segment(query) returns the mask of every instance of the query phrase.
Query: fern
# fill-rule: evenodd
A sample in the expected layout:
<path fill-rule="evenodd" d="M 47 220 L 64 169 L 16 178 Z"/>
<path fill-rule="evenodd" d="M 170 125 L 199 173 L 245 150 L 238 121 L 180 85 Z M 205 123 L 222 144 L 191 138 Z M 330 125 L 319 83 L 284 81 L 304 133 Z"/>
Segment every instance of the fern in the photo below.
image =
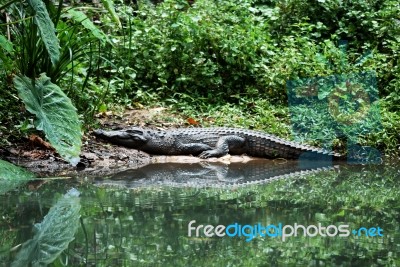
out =
<path fill-rule="evenodd" d="M 81 138 L 82 136 L 80 124 L 76 110 L 71 101 L 62 91 L 57 85 L 53 84 L 44 73 L 36 80 L 32 80 L 27 77 L 14 77 L 14 83 L 19 96 L 23 101 L 28 111 L 36 115 L 35 126 L 38 130 L 44 131 L 47 138 L 52 145 L 62 157 L 75 166 L 79 161 L 79 157 L 81 146 Z"/>

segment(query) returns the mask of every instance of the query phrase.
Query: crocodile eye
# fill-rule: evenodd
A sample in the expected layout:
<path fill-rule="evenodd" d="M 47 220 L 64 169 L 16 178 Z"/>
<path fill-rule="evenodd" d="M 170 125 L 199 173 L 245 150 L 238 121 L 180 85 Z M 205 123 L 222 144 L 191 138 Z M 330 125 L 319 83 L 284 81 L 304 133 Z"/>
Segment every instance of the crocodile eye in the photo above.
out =
<path fill-rule="evenodd" d="M 126 134 L 129 139 L 141 142 L 145 142 L 147 141 L 147 137 L 146 132 L 138 129 L 129 129 L 125 131 Z"/>

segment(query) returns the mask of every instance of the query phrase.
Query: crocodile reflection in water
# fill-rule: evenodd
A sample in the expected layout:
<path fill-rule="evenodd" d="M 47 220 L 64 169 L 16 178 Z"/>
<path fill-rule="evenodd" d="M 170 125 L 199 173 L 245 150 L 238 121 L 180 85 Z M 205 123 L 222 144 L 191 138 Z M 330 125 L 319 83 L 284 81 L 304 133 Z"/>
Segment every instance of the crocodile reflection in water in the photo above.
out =
<path fill-rule="evenodd" d="M 237 186 L 266 183 L 276 180 L 287 178 L 304 174 L 314 173 L 335 168 L 331 162 L 316 161 L 305 161 L 269 160 L 262 159 L 258 160 L 252 160 L 246 163 L 239 162 L 227 164 L 216 162 L 184 163 L 160 163 L 150 164 L 137 169 L 126 170 L 113 175 L 108 179 L 97 179 L 96 184 L 105 186 L 109 185 L 130 188 L 135 188 L 157 186 L 178 186 L 182 187 L 186 186 L 195 187 L 216 187 Z"/>

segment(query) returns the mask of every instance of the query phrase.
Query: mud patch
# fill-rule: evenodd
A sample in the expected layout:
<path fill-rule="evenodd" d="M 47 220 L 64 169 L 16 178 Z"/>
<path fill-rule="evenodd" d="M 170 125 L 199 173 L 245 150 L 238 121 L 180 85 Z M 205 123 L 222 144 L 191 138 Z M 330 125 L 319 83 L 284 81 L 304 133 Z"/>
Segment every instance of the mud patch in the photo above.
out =
<path fill-rule="evenodd" d="M 2 149 L 0 152 L 0 158 L 10 162 L 16 165 L 21 166 L 35 173 L 40 177 L 57 176 L 80 176 L 104 174 L 108 174 L 117 170 L 121 170 L 125 168 L 136 168 L 150 163 L 150 156 L 143 152 L 137 150 L 114 146 L 92 139 L 86 141 L 81 153 L 81 160 L 76 167 L 71 166 L 52 151 L 37 147 L 30 147 L 29 144 L 19 144 L 13 147 Z"/>

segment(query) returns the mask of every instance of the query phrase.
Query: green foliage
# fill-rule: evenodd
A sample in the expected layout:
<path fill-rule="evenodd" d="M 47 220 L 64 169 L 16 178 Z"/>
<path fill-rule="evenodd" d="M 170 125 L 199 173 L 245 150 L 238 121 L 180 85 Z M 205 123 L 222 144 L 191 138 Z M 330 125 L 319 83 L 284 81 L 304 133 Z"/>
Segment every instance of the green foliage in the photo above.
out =
<path fill-rule="evenodd" d="M 314 25 L 320 24 L 319 30 L 315 29 L 313 36 L 320 39 L 331 38 L 331 34 L 336 34 L 339 38 L 348 40 L 353 39 L 357 42 L 376 42 L 376 45 L 381 40 L 388 37 L 395 37 L 398 31 L 397 27 L 396 16 L 400 8 L 397 1 L 393 0 L 379 1 L 380 0 L 364 1 L 355 0 L 351 1 L 320 1 L 292 0 L 282 1 L 272 0 L 259 5 L 262 16 L 271 19 L 271 28 L 273 34 L 280 35 L 296 32 L 296 23 L 301 22 L 308 22 Z"/>
<path fill-rule="evenodd" d="M 10 21 L 7 26 L 8 30 L 12 33 L 13 42 L 15 45 L 15 62 L 17 67 L 21 73 L 29 77 L 33 78 L 38 74 L 45 71 L 55 65 L 56 65 L 60 57 L 60 49 L 59 42 L 55 34 L 55 28 L 45 5 L 41 0 L 33 0 L 28 2 L 30 4 L 22 3 L 18 6 L 17 3 L 11 5 L 8 9 Z M 11 72 L 14 70 L 9 68 L 5 70 Z"/>
<path fill-rule="evenodd" d="M 210 112 L 233 110 L 244 107 L 244 117 L 254 114 L 253 103 L 259 100 L 285 106 L 287 98 L 287 82 L 291 80 L 373 71 L 377 72 L 379 93 L 388 104 L 382 116 L 392 121 L 400 107 L 400 78 L 399 55 L 400 47 L 399 6 L 396 0 L 349 1 L 261 0 L 220 1 L 200 0 L 193 2 L 181 0 L 166 0 L 154 5 L 142 0 L 136 5 L 130 5 L 120 0 L 102 0 L 103 7 L 96 7 L 71 4 L 65 9 L 62 4 L 45 1 L 47 17 L 43 6 L 13 0 L 0 8 L 7 10 L 8 20 L 0 22 L 0 62 L 0 71 L 6 80 L 11 80 L 15 72 L 34 78 L 44 72 L 55 83 L 64 89 L 87 122 L 92 120 L 96 112 L 108 110 L 116 105 L 131 105 L 138 102 L 148 105 L 158 104 L 172 106 L 178 111 L 196 117 L 196 109 L 205 112 L 203 116 L 214 116 Z M 282 118 L 271 118 L 268 107 L 264 112 L 257 112 L 257 120 L 237 119 L 238 125 L 249 127 L 262 120 L 265 125 L 258 124 L 255 128 L 265 129 L 270 127 L 281 135 L 288 135 L 287 128 L 274 123 Z M 58 62 L 51 57 L 55 55 L 49 45 L 57 46 L 47 34 L 55 31 L 61 48 Z M 315 129 L 327 138 L 333 132 L 328 129 Z M 45 22 L 50 18 L 54 26 Z M 230 124 L 232 120 L 219 120 Z M 373 139 L 364 140 L 370 145 Z M 16 94 L 10 89 L 10 95 Z"/>
<path fill-rule="evenodd" d="M 0 35 L 0 47 L 7 52 L 11 52 L 13 51 L 13 47 L 12 43 L 8 41 L 5 37 L 6 36 Z M 3 55 L 2 55 L 3 57 L 5 56 Z"/>
<path fill-rule="evenodd" d="M 29 0 L 28 2 L 32 8 L 34 12 L 34 21 L 37 26 L 42 40 L 46 48 L 47 53 L 53 65 L 54 65 L 58 62 L 60 55 L 60 51 L 59 41 L 57 37 L 56 37 L 54 24 L 51 20 L 44 3 L 42 0 Z M 35 39 L 31 41 L 35 41 Z"/>
<path fill-rule="evenodd" d="M 25 170 L 10 163 L 2 160 L 0 160 L 0 169 L 2 170 L 0 173 L 0 179 L 3 180 L 29 180 L 35 178 L 34 174 L 30 173 L 30 172 Z"/>
<path fill-rule="evenodd" d="M 25 266 L 44 266 L 51 263 L 68 247 L 69 243 L 73 240 L 79 225 L 80 209 L 81 208 L 79 196 L 79 192 L 75 189 L 71 189 L 51 208 L 41 223 L 38 223 L 34 225 L 35 234 L 32 239 L 25 242 L 19 250 L 15 261 L 10 265 L 14 267 Z"/>
<path fill-rule="evenodd" d="M 53 84 L 47 76 L 43 74 L 38 79 L 33 81 L 27 77 L 16 77 L 14 80 L 15 86 L 19 92 L 19 96 L 24 102 L 28 111 L 36 115 L 35 127 L 45 133 L 47 138 L 60 155 L 75 166 L 79 161 L 79 157 L 81 145 L 81 136 L 82 136 L 80 124 L 76 110 L 69 99 L 57 85 Z"/>
<path fill-rule="evenodd" d="M 9 86 L 13 82 L 5 74 L 5 73 L 0 71 L 0 80 L 4 81 L 0 86 L 0 143 L 0 147 L 10 143 L 12 140 L 17 140 L 21 137 L 21 133 L 18 129 L 17 125 L 22 125 L 24 121 L 27 121 L 27 119 L 21 111 L 22 104 L 17 95 L 16 90 L 10 90 Z"/>
<path fill-rule="evenodd" d="M 362 42 L 340 35 L 332 24 L 337 23 L 333 19 L 330 25 L 317 19 L 320 15 L 323 3 L 318 3 L 314 8 L 312 3 L 305 1 L 273 1 L 267 5 L 254 5 L 249 1 L 221 1 L 199 0 L 190 9 L 182 2 L 167 1 L 154 7 L 140 6 L 137 17 L 133 21 L 132 35 L 135 41 L 124 54 L 128 54 L 135 72 L 135 79 L 139 90 L 153 91 L 166 100 L 183 98 L 187 95 L 193 98 L 214 103 L 219 100 L 235 103 L 239 97 L 260 97 L 284 101 L 286 97 L 285 85 L 288 80 L 371 70 L 383 70 L 387 60 L 375 43 Z M 348 52 L 337 42 L 342 39 L 349 40 Z M 395 13 L 391 13 L 384 15 L 389 17 Z M 384 77 L 379 75 L 381 83 Z M 306 14 L 316 17 L 309 18 Z M 346 26 L 351 22 L 346 20 Z"/>
<path fill-rule="evenodd" d="M 392 107 L 391 108 L 387 102 L 381 101 L 380 103 L 382 127 L 373 131 L 360 136 L 360 144 L 367 145 L 381 149 L 386 151 L 388 159 L 392 157 L 396 158 L 399 152 L 400 136 L 399 134 L 400 130 L 400 117 L 399 112 L 391 111 Z"/>
<path fill-rule="evenodd" d="M 13 44 L 9 41 L 7 40 L 5 36 L 3 36 L 0 32 L 0 61 L 5 69 L 10 68 L 10 67 L 12 64 L 12 62 L 10 58 L 10 55 L 12 55 L 14 51 Z M 1 68 L 0 70 L 1 72 Z"/>
<path fill-rule="evenodd" d="M 303 142 L 306 140 L 321 143 L 331 149 L 333 142 L 338 147 L 347 145 L 336 141 L 343 140 L 348 144 L 355 144 L 360 143 L 360 136 L 364 136 L 369 133 L 371 134 L 379 132 L 381 128 L 381 122 L 378 95 L 378 91 L 376 87 L 376 74 L 372 72 L 354 73 L 345 72 L 345 74 L 320 77 L 308 79 L 301 79 L 289 82 L 287 88 L 288 88 L 291 117 L 291 121 L 293 129 L 298 141 Z M 368 145 L 374 146 L 372 142 L 368 142 Z"/>
<path fill-rule="evenodd" d="M 379 76 L 379 87 L 382 93 L 389 94 L 396 89 L 390 83 L 396 78 L 393 74 L 398 73 L 400 34 L 399 20 L 398 15 L 400 11 L 400 7 L 397 0 L 347 1 L 320 1 L 290 0 L 284 1 L 272 0 L 267 3 L 261 3 L 258 6 L 260 15 L 269 21 L 271 33 L 275 41 L 282 42 L 286 36 L 296 36 L 303 31 L 308 28 L 304 35 L 319 43 L 329 40 L 337 41 L 340 40 L 348 40 L 350 49 L 349 54 L 353 57 L 359 57 L 368 53 L 373 52 L 373 60 L 369 60 L 367 64 L 378 72 Z M 380 57 L 389 57 L 384 60 Z"/>
<path fill-rule="evenodd" d="M 110 16 L 113 20 L 121 29 L 122 26 L 119 17 L 116 12 L 114 6 L 114 4 L 112 0 L 101 0 L 101 1 L 103 5 L 106 9 L 108 12 Z"/>
<path fill-rule="evenodd" d="M 211 104 L 206 101 L 199 103 L 198 100 L 183 96 L 182 95 L 180 101 L 172 102 L 170 100 L 171 106 L 179 109 L 179 114 L 184 116 L 187 118 L 192 118 L 204 127 L 214 127 L 218 126 L 225 127 L 239 127 L 247 129 L 261 130 L 273 134 L 289 139 L 291 139 L 290 132 L 288 108 L 271 102 L 264 99 L 240 99 L 238 104 L 225 103 L 221 102 L 217 105 Z"/>
<path fill-rule="evenodd" d="M 156 7 L 142 6 L 139 15 L 132 22 L 132 35 L 135 42 L 130 46 L 131 64 L 136 73 L 136 79 L 141 87 L 154 88 L 159 92 L 160 96 L 169 99 L 173 93 L 185 93 L 195 98 L 204 97 L 209 100 L 236 95 L 247 94 L 246 86 L 254 85 L 256 71 L 254 64 L 265 51 L 268 40 L 267 25 L 256 21 L 256 17 L 249 11 L 250 5 L 247 1 L 234 2 L 226 1 L 218 2 L 201 0 L 189 9 L 185 1 L 166 1 Z"/>
<path fill-rule="evenodd" d="M 46 73 L 53 84 L 62 84 L 65 89 L 65 93 L 71 97 L 79 109 L 86 109 L 86 105 L 99 105 L 99 102 L 86 100 L 91 99 L 99 99 L 98 95 L 87 97 L 84 90 L 88 85 L 89 78 L 93 73 L 94 68 L 100 69 L 102 54 L 100 50 L 111 43 L 106 34 L 92 23 L 90 18 L 77 9 L 69 9 L 64 12 L 62 0 L 58 4 L 49 1 L 31 0 L 28 6 L 25 2 L 12 1 L 2 7 L 7 13 L 7 23 L 1 25 L 7 30 L 7 37 L 1 33 L 0 38 L 1 47 L 0 52 L 0 73 L 7 81 L 11 81 L 15 73 L 24 75 L 34 80 L 41 73 Z M 56 130 L 57 134 L 46 133 L 48 137 L 52 137 L 54 146 L 63 147 L 59 152 L 71 162 L 76 163 L 79 153 L 81 140 L 74 141 L 69 138 L 80 138 L 82 133 L 77 134 L 75 126 L 69 137 L 62 136 L 54 137 L 65 130 Z M 72 105 L 69 99 L 65 104 L 61 102 L 52 104 L 52 112 L 64 114 L 66 105 Z M 11 129 L 19 122 L 8 121 L 9 112 L 0 112 L 0 120 Z M 1 85 L 0 91 L 6 91 L 8 96 L 13 97 L 17 95 L 14 88 L 10 88 L 12 83 Z M 9 111 L 16 101 L 12 98 L 0 101 L 0 106 Z M 71 121 L 79 127 L 75 110 L 73 116 L 66 119 Z M 20 122 L 21 131 L 30 122 Z M 114 11 L 112 4 L 108 1 L 108 12 Z M 79 77 L 82 82 L 77 84 L 75 77 Z M 69 146 L 71 147 L 70 151 L 63 151 Z M 45 124 L 48 130 L 49 124 L 48 120 Z M 92 112 L 91 117 L 84 117 L 89 119 L 94 116 Z M 6 133 L 10 135 L 19 135 L 17 134 Z M 96 110 L 97 106 L 91 109 Z M 59 94 L 58 90 L 55 95 Z"/>
<path fill-rule="evenodd" d="M 53 83 L 63 84 L 66 89 L 67 94 L 72 97 L 79 108 L 82 108 L 78 93 L 73 87 L 77 83 L 73 80 L 77 74 L 84 77 L 83 82 L 79 84 L 79 92 L 83 92 L 88 85 L 87 81 L 93 73 L 93 68 L 100 68 L 102 54 L 101 50 L 111 43 L 107 36 L 99 27 L 95 26 L 89 17 L 76 8 L 69 8 L 64 10 L 62 0 L 57 4 L 51 2 L 33 1 L 30 5 L 20 4 L 22 5 L 11 4 L 7 9 L 11 21 L 6 24 L 7 29 L 11 29 L 14 47 L 14 51 L 13 55 L 8 54 L 8 57 L 12 56 L 16 58 L 15 64 L 10 64 L 3 69 L 10 75 L 15 72 L 16 67 L 18 72 L 31 78 L 37 78 L 38 74 L 45 73 L 49 77 Z M 110 13 L 113 9 L 112 6 L 109 6 Z M 100 40 L 101 45 L 97 45 Z"/>
<path fill-rule="evenodd" d="M 88 30 L 95 37 L 103 43 L 110 42 L 110 41 L 105 33 L 101 31 L 98 27 L 96 27 L 93 23 L 86 15 L 86 14 L 81 11 L 71 8 L 72 9 L 68 9 L 67 14 L 65 17 L 69 17 L 73 20 L 77 22 L 82 24 L 82 26 Z"/>

